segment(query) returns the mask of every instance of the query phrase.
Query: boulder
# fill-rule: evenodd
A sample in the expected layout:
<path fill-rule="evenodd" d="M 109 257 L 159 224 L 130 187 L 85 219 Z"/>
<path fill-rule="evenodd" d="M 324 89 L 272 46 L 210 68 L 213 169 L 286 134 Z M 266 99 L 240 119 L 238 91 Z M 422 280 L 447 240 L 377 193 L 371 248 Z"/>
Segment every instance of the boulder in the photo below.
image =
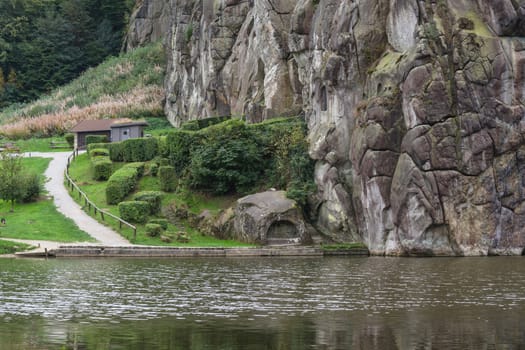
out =
<path fill-rule="evenodd" d="M 309 243 L 311 239 L 306 227 L 302 212 L 294 200 L 288 199 L 284 191 L 269 191 L 265 192 L 249 195 L 238 200 L 235 207 L 234 212 L 233 238 L 246 242 L 261 244 L 302 244 Z"/>

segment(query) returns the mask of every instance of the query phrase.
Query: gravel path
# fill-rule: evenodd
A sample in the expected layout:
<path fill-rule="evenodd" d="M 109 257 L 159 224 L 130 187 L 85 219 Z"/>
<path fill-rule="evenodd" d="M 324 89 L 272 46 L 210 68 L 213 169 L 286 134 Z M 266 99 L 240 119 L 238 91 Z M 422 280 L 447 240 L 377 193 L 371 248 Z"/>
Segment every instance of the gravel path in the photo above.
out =
<path fill-rule="evenodd" d="M 71 152 L 50 152 L 48 153 L 38 152 L 25 153 L 25 157 L 37 157 L 52 158 L 48 168 L 44 175 L 50 180 L 46 182 L 45 188 L 54 199 L 57 209 L 67 217 L 72 219 L 80 229 L 86 232 L 101 244 L 109 246 L 116 246 L 131 245 L 130 242 L 108 227 L 101 224 L 83 211 L 80 205 L 75 202 L 70 196 L 64 185 L 64 174 L 67 164 L 67 159 Z M 47 244 L 41 243 L 42 248 Z"/>

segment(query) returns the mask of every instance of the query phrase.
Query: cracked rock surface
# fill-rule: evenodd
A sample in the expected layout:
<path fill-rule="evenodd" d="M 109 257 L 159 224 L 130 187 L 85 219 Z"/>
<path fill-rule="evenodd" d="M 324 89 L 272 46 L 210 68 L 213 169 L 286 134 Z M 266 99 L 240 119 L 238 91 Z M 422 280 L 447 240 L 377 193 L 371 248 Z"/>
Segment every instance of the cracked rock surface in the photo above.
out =
<path fill-rule="evenodd" d="M 328 239 L 335 241 L 364 241 L 373 254 L 402 255 L 453 255 L 522 254 L 525 246 L 525 0 L 451 0 L 435 1 L 401 0 L 213 0 L 168 0 L 170 15 L 167 48 L 169 63 L 166 85 L 166 113 L 174 125 L 186 120 L 219 115 L 245 115 L 248 121 L 255 122 L 278 116 L 303 114 L 308 122 L 311 155 L 317 162 L 315 177 L 319 191 L 313 201 L 315 226 Z"/>

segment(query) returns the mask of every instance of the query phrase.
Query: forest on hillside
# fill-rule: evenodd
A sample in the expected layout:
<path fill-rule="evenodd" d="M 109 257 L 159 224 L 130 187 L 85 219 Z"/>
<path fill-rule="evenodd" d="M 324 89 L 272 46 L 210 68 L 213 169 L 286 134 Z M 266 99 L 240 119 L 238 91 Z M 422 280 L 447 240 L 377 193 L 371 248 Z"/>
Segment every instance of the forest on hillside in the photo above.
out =
<path fill-rule="evenodd" d="M 89 67 L 95 66 L 109 56 L 119 53 L 126 30 L 129 16 L 135 0 L 1 0 L 0 8 L 0 110 L 14 103 L 20 103 L 32 100 L 56 87 L 72 80 Z"/>

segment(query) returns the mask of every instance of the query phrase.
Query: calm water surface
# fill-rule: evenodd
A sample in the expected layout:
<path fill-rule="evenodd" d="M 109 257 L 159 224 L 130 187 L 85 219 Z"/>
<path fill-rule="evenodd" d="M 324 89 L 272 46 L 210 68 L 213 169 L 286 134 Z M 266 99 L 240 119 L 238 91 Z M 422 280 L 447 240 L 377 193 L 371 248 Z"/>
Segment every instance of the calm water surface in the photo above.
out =
<path fill-rule="evenodd" d="M 0 259 L 0 349 L 281 349 L 525 349 L 525 261 L 523 257 L 495 258 L 444 258 L 422 259 L 372 258 L 293 258 L 148 260 L 128 259 L 80 260 L 34 260 Z"/>

